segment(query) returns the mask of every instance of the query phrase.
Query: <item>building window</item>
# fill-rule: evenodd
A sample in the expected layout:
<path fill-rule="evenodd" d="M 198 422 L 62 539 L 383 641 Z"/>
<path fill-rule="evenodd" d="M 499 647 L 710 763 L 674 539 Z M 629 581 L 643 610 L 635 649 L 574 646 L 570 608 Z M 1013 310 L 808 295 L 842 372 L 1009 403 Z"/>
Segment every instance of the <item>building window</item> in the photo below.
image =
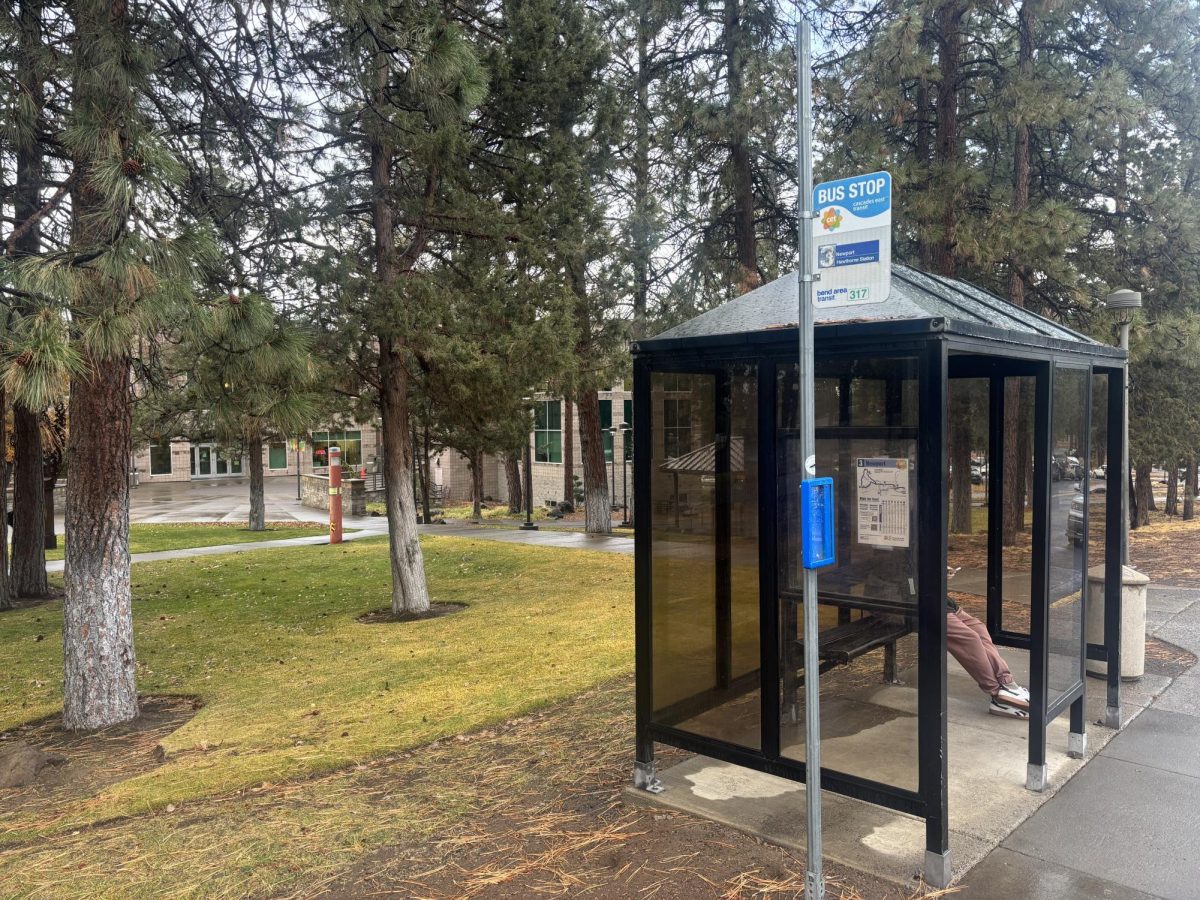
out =
<path fill-rule="evenodd" d="M 287 448 L 285 442 L 271 442 L 268 446 L 268 467 L 273 470 L 280 469 L 287 469 L 288 465 L 287 456 Z"/>
<path fill-rule="evenodd" d="M 612 412 L 613 400 L 599 400 L 600 421 L 604 451 L 604 458 L 606 462 L 612 462 L 614 450 L 613 419 Z"/>
<path fill-rule="evenodd" d="M 690 401 L 686 399 L 665 398 L 663 423 L 665 457 L 669 459 L 677 457 L 690 451 L 691 430 L 690 411 Z"/>
<path fill-rule="evenodd" d="M 159 443 L 151 444 L 149 449 L 150 465 L 150 475 L 170 475 L 172 471 L 171 449 L 169 441 L 164 441 L 160 439 Z"/>
<path fill-rule="evenodd" d="M 328 467 L 328 447 L 337 445 L 341 450 L 342 468 L 362 466 L 361 431 L 355 430 L 350 431 L 339 430 L 324 432 L 314 432 L 312 436 L 312 463 L 314 467 Z"/>
<path fill-rule="evenodd" d="M 535 460 L 538 462 L 563 463 L 562 441 L 561 408 L 560 400 L 538 402 L 535 406 L 535 426 L 534 430 L 535 450 Z"/>

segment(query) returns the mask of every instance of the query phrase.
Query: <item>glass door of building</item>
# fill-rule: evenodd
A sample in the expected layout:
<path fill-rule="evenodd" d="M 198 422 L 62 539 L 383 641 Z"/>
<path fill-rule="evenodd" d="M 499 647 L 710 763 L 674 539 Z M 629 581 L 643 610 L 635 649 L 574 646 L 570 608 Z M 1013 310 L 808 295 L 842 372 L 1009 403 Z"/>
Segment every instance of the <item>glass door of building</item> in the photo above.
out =
<path fill-rule="evenodd" d="M 195 478 L 203 478 L 242 475 L 243 467 L 241 454 L 213 444 L 198 444 L 191 447 L 191 475 Z"/>

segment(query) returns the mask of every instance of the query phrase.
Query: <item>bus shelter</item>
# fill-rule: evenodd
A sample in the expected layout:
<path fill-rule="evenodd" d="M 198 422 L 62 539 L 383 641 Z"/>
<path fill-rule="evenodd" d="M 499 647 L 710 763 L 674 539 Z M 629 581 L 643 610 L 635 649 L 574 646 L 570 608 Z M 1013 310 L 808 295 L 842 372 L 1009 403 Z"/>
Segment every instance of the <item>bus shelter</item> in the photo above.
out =
<path fill-rule="evenodd" d="M 833 477 L 838 558 L 819 578 L 822 788 L 924 819 L 926 880 L 938 886 L 949 882 L 946 611 L 948 595 L 983 619 L 996 645 L 1028 651 L 1027 788 L 1045 788 L 1048 723 L 1069 716 L 1068 755 L 1084 754 L 1086 660 L 1106 660 L 1105 721 L 1118 727 L 1122 490 L 1104 491 L 1103 472 L 1120 472 L 1125 354 L 969 284 L 895 265 L 887 303 L 818 311 L 815 332 L 816 475 Z M 656 742 L 800 782 L 805 780 L 801 566 L 797 281 L 791 274 L 634 346 L 636 646 L 636 787 L 657 791 Z M 1087 604 L 1103 604 L 1102 633 L 1088 634 Z"/>

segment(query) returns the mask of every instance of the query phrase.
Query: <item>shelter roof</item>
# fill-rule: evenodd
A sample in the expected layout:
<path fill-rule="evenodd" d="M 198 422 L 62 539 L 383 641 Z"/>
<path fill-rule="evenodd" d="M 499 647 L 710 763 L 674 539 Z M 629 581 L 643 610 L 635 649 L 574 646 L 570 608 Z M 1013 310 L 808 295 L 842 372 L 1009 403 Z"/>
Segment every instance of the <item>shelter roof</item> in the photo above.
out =
<path fill-rule="evenodd" d="M 932 275 L 898 263 L 892 267 L 890 296 L 886 302 L 859 306 L 817 309 L 815 325 L 847 325 L 893 321 L 938 320 L 963 326 L 973 331 L 981 327 L 1004 330 L 1011 339 L 1027 335 L 1033 342 L 1062 341 L 1112 351 L 1109 347 L 1086 335 L 1015 305 L 1004 299 L 965 281 Z M 798 328 L 798 300 L 797 277 L 794 271 L 638 344 L 639 349 L 653 349 L 661 342 Z"/>

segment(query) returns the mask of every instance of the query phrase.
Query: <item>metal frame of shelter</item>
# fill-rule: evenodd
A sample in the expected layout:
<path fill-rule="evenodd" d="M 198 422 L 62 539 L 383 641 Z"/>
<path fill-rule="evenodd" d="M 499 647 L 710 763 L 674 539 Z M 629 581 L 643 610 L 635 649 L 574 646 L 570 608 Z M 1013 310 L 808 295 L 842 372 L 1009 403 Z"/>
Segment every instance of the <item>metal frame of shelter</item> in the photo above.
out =
<path fill-rule="evenodd" d="M 781 725 L 794 659 L 784 647 L 780 560 L 796 537 L 781 520 L 780 474 L 786 467 L 777 430 L 778 373 L 796 361 L 795 275 L 770 283 L 634 347 L 634 454 L 637 711 L 635 786 L 660 791 L 654 756 L 656 742 L 799 782 L 805 781 L 805 763 L 781 752 Z M 1106 381 L 1106 459 L 1120 461 L 1126 361 L 1124 352 L 1024 310 L 969 284 L 894 266 L 891 299 L 875 306 L 818 311 L 815 332 L 816 361 L 904 358 L 915 376 L 916 422 L 889 430 L 912 441 L 916 456 L 914 519 L 920 533 L 913 552 L 916 697 L 915 790 L 822 765 L 823 788 L 922 818 L 926 821 L 926 877 L 935 886 L 949 883 L 946 620 L 948 516 L 948 399 L 950 378 L 987 379 L 989 424 L 987 625 L 996 644 L 1030 651 L 1030 692 L 1027 788 L 1045 787 L 1047 725 L 1065 712 L 1070 716 L 1069 755 L 1082 756 L 1086 747 L 1084 712 L 1086 660 L 1107 662 L 1106 725 L 1119 728 L 1121 562 L 1125 490 L 1108 490 L 1104 506 L 1104 643 L 1087 644 L 1087 519 L 1091 497 L 1085 477 L 1082 582 L 1079 593 L 1078 671 L 1070 654 L 1069 677 L 1050 688 L 1052 413 L 1056 380 L 1086 372 L 1083 435 L 1091 436 L 1092 385 Z M 730 513 L 735 496 L 728 405 L 714 400 L 712 452 L 701 453 L 711 466 L 712 597 L 699 590 L 686 603 L 711 604 L 712 656 L 695 661 L 701 676 L 689 701 L 699 709 L 722 698 L 758 694 L 757 739 L 743 743 L 692 730 L 655 703 L 655 666 L 673 664 L 656 657 L 656 566 L 668 565 L 656 552 L 656 504 L 667 502 L 654 494 L 663 419 L 652 407 L 652 380 L 661 375 L 711 375 L 714 399 L 728 393 L 731 366 L 751 381 L 757 406 L 756 441 L 742 449 L 743 465 L 757 464 L 757 669 L 737 672 L 731 661 L 734 628 Z M 1032 528 L 1029 631 L 1011 630 L 1002 619 L 1003 567 L 1000 521 L 1004 499 L 1005 379 L 1016 377 L 1032 381 Z M 803 473 L 786 469 L 787 490 L 798 489 Z M 888 428 L 849 428 L 846 435 L 884 433 Z M 708 544 L 701 541 L 694 552 L 708 558 Z M 849 530 L 839 522 L 841 540 Z"/>

